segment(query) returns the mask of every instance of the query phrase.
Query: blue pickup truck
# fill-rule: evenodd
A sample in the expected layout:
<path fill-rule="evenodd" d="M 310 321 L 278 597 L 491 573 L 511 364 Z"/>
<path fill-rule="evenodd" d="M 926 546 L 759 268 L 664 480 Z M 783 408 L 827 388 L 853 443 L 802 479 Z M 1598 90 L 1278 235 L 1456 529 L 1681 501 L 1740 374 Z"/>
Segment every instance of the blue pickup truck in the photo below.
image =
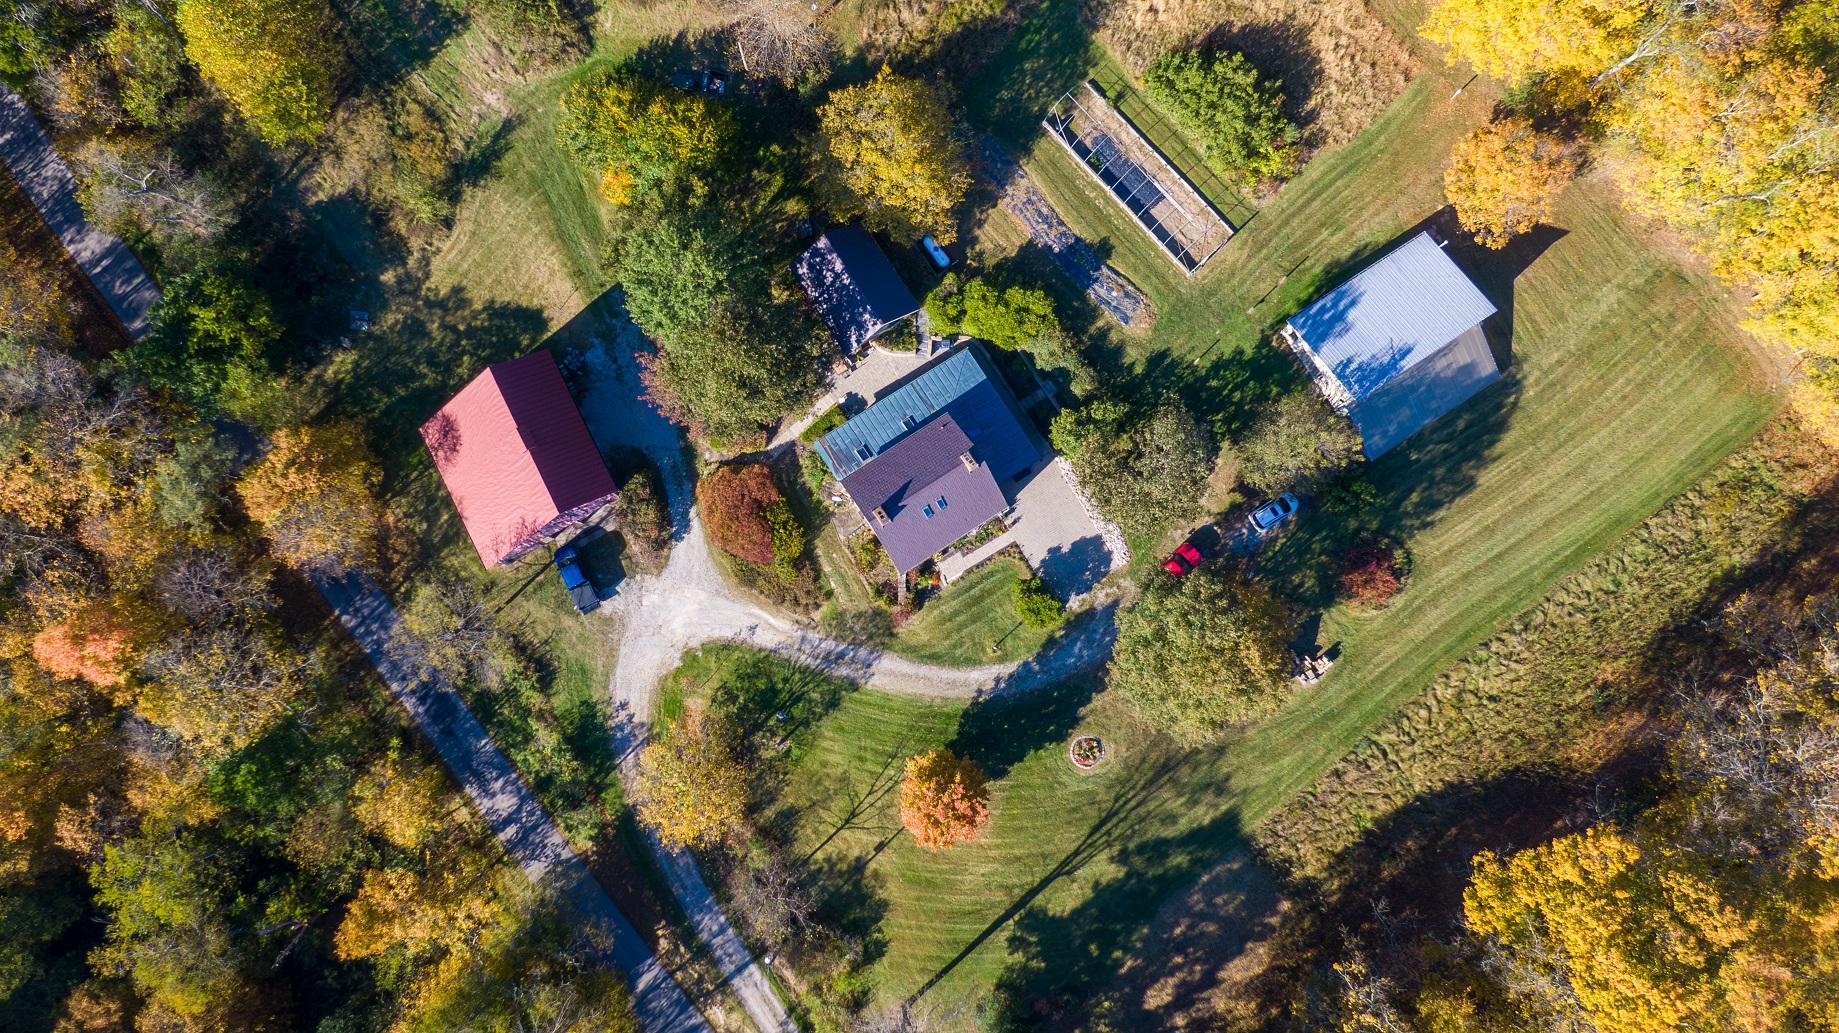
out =
<path fill-rule="evenodd" d="M 579 613 L 590 613 L 597 609 L 600 601 L 598 593 L 582 566 L 579 555 L 573 543 L 558 548 L 554 555 L 554 561 L 572 601 Z"/>

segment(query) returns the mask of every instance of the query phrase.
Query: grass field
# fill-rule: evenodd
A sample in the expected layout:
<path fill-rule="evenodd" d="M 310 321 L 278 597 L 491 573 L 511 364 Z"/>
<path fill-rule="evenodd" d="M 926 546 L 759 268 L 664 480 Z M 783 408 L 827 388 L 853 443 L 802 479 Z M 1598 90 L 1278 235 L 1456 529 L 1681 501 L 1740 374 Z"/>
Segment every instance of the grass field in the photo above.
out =
<path fill-rule="evenodd" d="M 1391 608 L 1371 616 L 1330 608 L 1320 619 L 1320 642 L 1341 645 L 1344 658 L 1332 676 L 1274 718 L 1216 752 L 1178 756 L 1141 738 L 1104 700 L 1084 719 L 1114 725 L 1130 749 L 1106 779 L 1068 784 L 1053 700 L 1012 722 L 1037 749 L 1014 764 L 999 789 L 1000 815 L 987 841 L 939 859 L 883 842 L 886 821 L 839 833 L 824 850 L 867 856 L 866 869 L 886 908 L 885 996 L 903 998 L 934 981 L 944 998 L 974 997 L 1009 973 L 1043 989 L 1108 976 L 1146 930 L 1153 905 L 1238 848 L 1244 833 L 1305 787 L 1453 662 L 1750 438 L 1774 410 L 1720 289 L 1654 252 L 1618 210 L 1605 184 L 1591 179 L 1571 188 L 1548 229 L 1476 270 L 1511 326 L 1510 377 L 1375 466 L 1388 526 L 1413 549 L 1413 583 Z M 1266 338 L 1283 316 L 1441 207 L 1441 163 L 1453 140 L 1486 117 L 1493 99 L 1477 88 L 1449 100 L 1460 81 L 1430 69 L 1352 145 L 1321 155 L 1252 218 L 1201 275 L 1188 282 L 1054 144 L 1032 129 L 1047 100 L 1106 65 L 1052 3 L 1023 27 L 983 81 L 966 86 L 966 105 L 982 126 L 1010 142 L 1071 224 L 1150 294 L 1160 316 L 1151 332 L 1124 334 L 1093 323 L 1131 375 L 1176 389 L 1228 434 L 1242 427 L 1249 408 L 1294 375 Z M 854 799 L 880 775 L 890 754 L 953 735 L 954 717 L 936 707 L 859 692 L 824 724 L 809 772 L 810 835 L 822 843 L 837 823 L 820 802 Z M 1297 600 L 1320 600 L 1318 541 L 1304 525 L 1266 565 Z M 1018 241 L 1000 217 L 984 220 L 973 254 L 1000 262 Z"/>
<path fill-rule="evenodd" d="M 1001 662 L 1032 655 L 1048 638 L 1045 631 L 1024 625 L 1016 615 L 1013 599 L 1014 586 L 1025 572 L 1021 563 L 1001 556 L 981 566 L 945 588 L 900 629 L 892 647 L 895 652 L 916 660 L 961 667 Z"/>
<path fill-rule="evenodd" d="M 1568 191 L 1549 230 L 1480 271 L 1485 286 L 1511 316 L 1510 378 L 1376 466 L 1389 524 L 1413 549 L 1413 583 L 1391 608 L 1369 617 L 1328 609 L 1319 636 L 1345 652 L 1333 675 L 1275 718 L 1219 750 L 1177 753 L 1083 683 L 1005 707 L 937 705 L 854 692 L 820 723 L 787 791 L 801 838 L 823 864 L 860 865 L 861 916 L 883 936 L 881 996 L 893 1001 L 930 987 L 928 1000 L 975 1000 L 1005 977 L 1042 992 L 1105 981 L 1145 935 L 1156 906 L 1242 846 L 1246 832 L 1299 792 L 1448 666 L 1748 439 L 1775 407 L 1743 360 L 1744 343 L 1717 288 L 1654 253 L 1616 209 L 1605 185 L 1587 180 Z M 1250 407 L 1296 375 L 1266 341 L 1270 327 L 1336 276 L 1439 208 L 1441 163 L 1451 141 L 1485 118 L 1493 99 L 1479 86 L 1449 101 L 1459 81 L 1430 68 L 1352 145 L 1320 155 L 1273 201 L 1239 219 L 1241 233 L 1191 282 L 1035 127 L 1047 102 L 1088 75 L 1118 75 L 1081 31 L 1065 0 L 1050 0 L 962 96 L 973 122 L 1010 144 L 1071 225 L 1149 293 L 1160 317 L 1149 332 L 1123 334 L 1092 320 L 1092 337 L 1123 376 L 1150 389 L 1177 390 L 1227 434 L 1242 429 Z M 552 80 L 510 90 L 506 150 L 492 176 L 470 193 L 427 271 L 427 284 L 463 293 L 470 304 L 517 306 L 552 330 L 571 319 L 601 285 L 595 262 L 610 223 L 547 129 L 562 83 Z M 891 759 L 954 738 L 997 776 L 997 819 L 982 842 L 939 857 L 890 835 L 885 789 Z M 562 615 L 559 589 L 544 578 L 518 599 L 515 611 L 559 650 L 587 659 L 558 664 L 557 698 L 604 689 L 604 660 Z M 935 642 L 975 648 L 1007 591 L 1000 572 L 955 610 L 942 598 Z M 1267 567 L 1297 599 L 1315 599 L 1316 540 L 1305 525 L 1284 542 Z M 1077 776 L 1063 758 L 1066 737 L 1090 726 L 1114 742 L 1114 756 L 1093 776 Z M 993 263 L 1018 250 L 1016 229 L 997 215 L 981 220 L 972 254 Z M 412 515 L 446 506 L 425 479 L 401 477 L 397 510 Z M 475 346 L 422 341 L 452 366 Z M 460 558 L 452 524 L 437 532 L 446 556 Z M 632 34 L 670 24 L 668 14 L 633 23 Z M 602 50 L 630 49 L 629 35 Z"/>

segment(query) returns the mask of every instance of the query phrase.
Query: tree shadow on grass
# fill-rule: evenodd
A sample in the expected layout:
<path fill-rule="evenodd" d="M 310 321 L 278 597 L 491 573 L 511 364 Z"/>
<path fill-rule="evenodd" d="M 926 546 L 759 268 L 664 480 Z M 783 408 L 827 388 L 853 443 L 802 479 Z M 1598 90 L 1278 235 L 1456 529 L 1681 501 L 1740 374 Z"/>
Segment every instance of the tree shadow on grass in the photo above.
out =
<path fill-rule="evenodd" d="M 1056 98 L 1083 82 L 1096 57 L 1096 44 L 1074 0 L 1044 0 L 1014 30 L 1001 52 L 984 64 L 982 72 L 963 86 L 963 107 L 970 122 L 1023 151 L 1041 130 L 1040 122 Z"/>
<path fill-rule="evenodd" d="M 1014 922 L 1008 941 L 1010 951 L 1028 953 L 1029 943 L 1047 943 L 1038 935 L 1044 923 L 1058 922 L 1031 907 L 1039 897 L 1065 879 L 1077 875 L 1088 865 L 1116 852 L 1121 856 L 1129 855 L 1137 848 L 1129 845 L 1164 816 L 1167 802 L 1163 792 L 1176 772 L 1176 761 L 1166 758 L 1133 771 L 1119 783 L 1110 801 L 1069 849 L 909 997 L 908 1004 L 919 1001 L 984 944 Z M 1053 945 L 1034 952 L 1045 968 L 1055 969 L 1053 978 L 1065 977 L 1089 982 L 1096 969 L 1089 969 L 1074 959 L 1079 956 L 1091 959 L 1093 945 L 1085 935 L 1078 947 L 1055 933 Z M 1135 912 L 1141 918 L 1143 897 L 1137 895 Z M 1072 948 L 1061 955 L 1060 947 Z"/>
<path fill-rule="evenodd" d="M 1202 40 L 1202 48 L 1243 54 L 1264 81 L 1281 81 L 1284 116 L 1307 132 L 1311 121 L 1309 116 L 1322 74 L 1322 63 L 1305 27 L 1289 19 L 1243 23 L 1224 22 Z"/>
<path fill-rule="evenodd" d="M 974 761 L 992 781 L 1005 777 L 1015 765 L 1039 750 L 1062 745 L 1079 725 L 1082 714 L 1100 686 L 1095 675 L 1073 679 L 1025 695 L 977 696 L 963 712 L 949 749 Z"/>

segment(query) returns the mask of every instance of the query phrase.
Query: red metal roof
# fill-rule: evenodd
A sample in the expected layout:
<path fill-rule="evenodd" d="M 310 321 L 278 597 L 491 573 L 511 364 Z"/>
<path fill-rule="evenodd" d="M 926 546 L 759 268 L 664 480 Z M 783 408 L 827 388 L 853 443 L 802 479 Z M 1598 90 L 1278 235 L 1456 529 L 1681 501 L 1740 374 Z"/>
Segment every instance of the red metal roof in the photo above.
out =
<path fill-rule="evenodd" d="M 542 351 L 486 368 L 421 427 L 421 433 L 480 558 L 488 568 L 524 555 L 560 528 L 554 525 L 572 512 L 578 520 L 616 493 L 613 482 L 550 353 Z"/>

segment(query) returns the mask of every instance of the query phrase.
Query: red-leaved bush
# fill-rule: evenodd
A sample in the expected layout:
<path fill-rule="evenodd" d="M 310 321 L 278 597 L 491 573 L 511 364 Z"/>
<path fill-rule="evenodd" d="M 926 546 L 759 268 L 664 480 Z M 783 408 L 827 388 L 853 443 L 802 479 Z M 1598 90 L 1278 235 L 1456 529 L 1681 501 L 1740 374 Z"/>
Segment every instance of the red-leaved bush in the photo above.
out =
<path fill-rule="evenodd" d="M 1339 584 L 1342 596 L 1359 606 L 1376 607 L 1386 604 L 1402 587 L 1403 581 L 1395 549 L 1387 545 L 1368 543 L 1352 548 L 1343 556 Z"/>
<path fill-rule="evenodd" d="M 985 777 L 976 764 L 944 748 L 906 759 L 903 780 L 899 788 L 899 813 L 903 825 L 921 847 L 935 851 L 973 840 L 990 819 L 989 790 Z"/>
<path fill-rule="evenodd" d="M 702 478 L 697 487 L 698 506 L 712 542 L 723 551 L 749 562 L 765 565 L 774 562 L 772 526 L 766 518 L 766 509 L 784 500 L 770 469 L 761 463 L 717 467 Z"/>

